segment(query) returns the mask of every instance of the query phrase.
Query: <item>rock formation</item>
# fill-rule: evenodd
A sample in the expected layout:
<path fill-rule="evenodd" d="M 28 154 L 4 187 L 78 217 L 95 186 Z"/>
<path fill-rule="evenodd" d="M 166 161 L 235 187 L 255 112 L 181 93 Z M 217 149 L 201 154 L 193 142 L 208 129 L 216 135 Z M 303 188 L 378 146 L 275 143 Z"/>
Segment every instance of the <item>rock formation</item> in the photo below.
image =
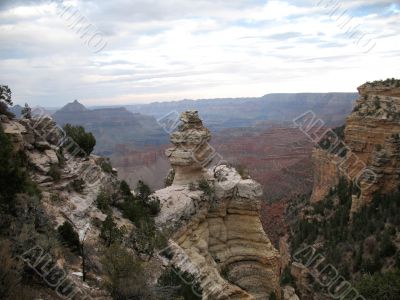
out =
<path fill-rule="evenodd" d="M 41 192 L 40 207 L 43 211 L 43 215 L 40 221 L 49 220 L 50 226 L 55 230 L 66 221 L 72 224 L 80 235 L 85 234 L 85 248 L 92 251 L 86 254 L 88 259 L 96 266 L 100 266 L 99 242 L 100 227 L 92 224 L 98 224 L 105 220 L 106 214 L 99 210 L 95 202 L 100 190 L 110 190 L 114 193 L 118 191 L 119 181 L 114 173 L 106 173 L 102 171 L 101 166 L 103 158 L 92 155 L 85 157 L 75 156 L 67 151 L 69 140 L 58 126 L 51 118 L 43 116 L 36 119 L 10 119 L 0 114 L 0 125 L 5 133 L 9 136 L 15 150 L 23 153 L 28 166 L 27 171 L 32 181 L 36 183 Z M 71 281 L 91 299 L 106 300 L 112 299 L 105 290 L 95 283 L 89 286 L 82 282 L 80 260 L 72 263 L 61 257 L 57 260 L 57 266 L 61 269 L 67 268 L 69 271 L 66 278 Z M 124 226 L 130 231 L 133 226 L 130 221 L 122 217 L 121 213 L 115 212 L 113 215 L 118 226 Z M 99 274 L 90 273 L 89 278 L 98 278 Z M 27 210 L 23 213 L 34 218 L 33 213 Z M 45 299 L 56 299 L 52 296 Z M 29 234 L 34 234 L 33 228 Z M 79 293 L 76 298 L 82 298 Z M 64 151 L 60 150 L 63 144 Z"/>
<path fill-rule="evenodd" d="M 182 124 L 171 136 L 171 141 L 175 146 L 166 152 L 176 173 L 172 186 L 156 191 L 154 195 L 160 199 L 161 211 L 156 220 L 157 226 L 170 233 L 169 249 L 172 264 L 195 275 L 203 291 L 203 299 L 266 299 L 273 293 L 280 298 L 279 278 L 280 270 L 279 253 L 272 245 L 262 228 L 259 216 L 262 193 L 262 186 L 251 179 L 242 179 L 236 170 L 223 163 L 213 168 L 205 169 L 209 160 L 211 149 L 206 147 L 211 137 L 209 131 L 204 127 L 196 112 L 184 112 L 181 117 Z"/>
<path fill-rule="evenodd" d="M 360 192 L 353 196 L 352 211 L 357 211 L 364 205 L 372 202 L 374 192 L 389 193 L 395 190 L 400 176 L 400 164 L 399 160 L 400 150 L 400 82 L 395 80 L 389 80 L 381 82 L 366 83 L 358 88 L 360 96 L 351 115 L 347 119 L 344 134 L 344 143 L 346 150 L 345 156 L 341 157 L 331 152 L 320 149 L 315 149 L 313 154 L 315 178 L 312 200 L 317 201 L 322 199 L 328 193 L 330 188 L 337 184 L 339 177 L 343 176 L 359 185 Z"/>
<path fill-rule="evenodd" d="M 166 150 L 166 154 L 175 172 L 173 184 L 178 185 L 194 182 L 198 180 L 206 175 L 204 167 L 209 163 L 209 159 L 212 158 L 213 153 L 208 143 L 210 141 L 211 137 L 209 130 L 203 126 L 202 122 L 199 118 L 197 111 L 189 111 L 182 113 L 180 118 L 181 122 L 177 131 L 173 132 L 170 139 L 174 147 Z"/>

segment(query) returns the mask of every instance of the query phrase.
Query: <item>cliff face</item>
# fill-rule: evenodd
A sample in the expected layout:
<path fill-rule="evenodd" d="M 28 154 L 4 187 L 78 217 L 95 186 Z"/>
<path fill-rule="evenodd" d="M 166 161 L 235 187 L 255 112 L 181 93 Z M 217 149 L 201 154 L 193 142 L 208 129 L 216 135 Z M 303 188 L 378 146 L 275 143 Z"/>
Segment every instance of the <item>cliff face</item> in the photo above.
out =
<path fill-rule="evenodd" d="M 312 154 L 313 171 L 314 179 L 314 186 L 311 197 L 311 202 L 317 202 L 324 198 L 329 192 L 330 188 L 338 184 L 340 175 L 340 171 L 338 165 L 338 158 L 324 150 L 318 148 L 314 148 Z"/>
<path fill-rule="evenodd" d="M 344 143 L 346 150 L 346 155 L 341 157 L 329 151 L 316 149 L 313 154 L 315 181 L 312 200 L 317 201 L 326 196 L 330 188 L 336 185 L 339 177 L 343 176 L 354 182 L 358 182 L 360 190 L 358 194 L 353 196 L 352 211 L 358 211 L 362 206 L 371 202 L 375 192 L 389 193 L 397 188 L 400 176 L 399 165 L 400 103 L 400 88 L 399 81 L 393 80 L 389 80 L 382 82 L 366 83 L 358 88 L 360 96 L 351 115 L 347 119 L 344 134 Z"/>
<path fill-rule="evenodd" d="M 22 209 L 22 213 L 18 217 L 22 219 L 20 224 L 14 225 L 10 233 L 21 244 L 19 226 L 26 230 L 25 226 L 29 228 L 29 236 L 33 243 L 37 243 L 35 247 L 43 247 L 48 255 L 53 255 L 52 269 L 68 270 L 56 274 L 52 274 L 54 282 L 60 282 L 64 273 L 66 282 L 72 282 L 71 286 L 82 292 L 75 298 L 106 299 L 112 299 L 98 281 L 102 279 L 100 259 L 103 241 L 99 238 L 100 230 L 99 224 L 106 219 L 106 214 L 96 206 L 96 199 L 101 191 L 118 192 L 119 183 L 116 174 L 104 172 L 101 168 L 104 159 L 100 157 L 91 155 L 86 157 L 72 154 L 65 150 L 61 151 L 61 145 L 68 146 L 69 140 L 52 119 L 47 117 L 36 119 L 27 119 L 15 120 L 0 115 L 0 125 L 6 134 L 10 137 L 14 150 L 23 153 L 28 166 L 27 171 L 29 176 L 41 191 L 41 197 L 34 209 L 43 211 L 36 223 L 48 223 L 48 232 L 37 226 L 32 228 L 22 220 L 26 215 L 32 218 L 37 218 L 30 208 Z M 66 221 L 73 225 L 80 239 L 84 240 L 87 263 L 86 275 L 90 282 L 89 284 L 82 282 L 82 269 L 80 259 L 75 258 L 66 250 L 58 245 L 52 234 Z M 118 226 L 124 226 L 128 231 L 134 227 L 130 221 L 122 217 L 121 213 L 115 210 L 111 214 Z M 46 232 L 48 240 L 46 248 L 39 241 L 34 239 L 37 231 Z M 33 206 L 33 200 L 29 198 L 27 207 Z M 50 296 L 45 299 L 59 299 L 55 296 Z"/>
<path fill-rule="evenodd" d="M 156 220 L 158 226 L 171 233 L 169 242 L 170 258 L 172 264 L 195 275 L 203 290 L 203 299 L 267 299 L 272 292 L 280 296 L 279 280 L 280 270 L 279 253 L 272 245 L 263 230 L 259 216 L 262 193 L 262 186 L 251 179 L 242 179 L 236 170 L 221 162 L 216 167 L 207 169 L 202 167 L 210 164 L 212 149 L 207 145 L 211 135 L 202 125 L 196 112 L 185 112 L 181 118 L 182 124 L 170 138 L 175 147 L 167 150 L 167 154 L 175 171 L 175 178 L 172 186 L 159 190 L 155 194 L 161 201 L 161 211 Z"/>

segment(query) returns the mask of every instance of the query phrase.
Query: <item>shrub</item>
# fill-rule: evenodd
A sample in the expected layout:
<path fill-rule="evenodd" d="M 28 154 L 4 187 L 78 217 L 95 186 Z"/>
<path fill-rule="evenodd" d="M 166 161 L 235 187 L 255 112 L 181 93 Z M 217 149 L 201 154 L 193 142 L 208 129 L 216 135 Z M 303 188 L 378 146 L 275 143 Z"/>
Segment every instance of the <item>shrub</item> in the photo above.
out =
<path fill-rule="evenodd" d="M 6 103 L 2 102 L 0 102 L 0 115 L 5 115 L 10 118 L 14 118 L 16 116 L 13 113 L 8 110 L 8 107 Z"/>
<path fill-rule="evenodd" d="M 174 180 L 175 174 L 175 170 L 173 169 L 172 168 L 164 179 L 164 183 L 165 187 L 171 186 Z"/>
<path fill-rule="evenodd" d="M 147 287 L 146 280 L 143 270 L 143 268 L 136 258 L 132 253 L 128 252 L 126 248 L 118 244 L 112 244 L 109 248 L 105 249 L 101 260 L 106 278 L 105 284 L 114 299 L 122 300 L 135 299 L 150 299 L 149 290 Z"/>
<path fill-rule="evenodd" d="M 83 156 L 91 154 L 96 144 L 96 142 L 95 138 L 92 133 L 88 132 L 85 131 L 84 127 L 80 126 L 74 126 L 70 124 L 66 124 L 64 127 L 64 132 L 86 153 L 84 153 L 80 151 L 79 153 L 82 157 Z M 68 148 L 72 152 L 77 150 L 73 148 Z"/>
<path fill-rule="evenodd" d="M 13 104 L 12 100 L 11 99 L 12 94 L 10 89 L 8 86 L 4 85 L 0 85 L 0 114 L 2 114 L 6 115 L 10 117 L 15 117 L 13 116 L 15 115 L 8 111 L 8 106 L 12 106 Z"/>
<path fill-rule="evenodd" d="M 97 208 L 101 210 L 104 213 L 108 212 L 110 209 L 111 198 L 110 195 L 103 190 L 101 190 L 96 199 L 96 204 Z"/>
<path fill-rule="evenodd" d="M 142 219 L 146 217 L 147 213 L 145 208 L 142 203 L 141 203 L 132 197 L 125 199 L 125 200 L 122 206 L 123 216 L 129 219 L 137 225 L 139 224 Z"/>
<path fill-rule="evenodd" d="M 61 171 L 59 167 L 57 166 L 59 165 L 51 165 L 49 171 L 48 170 L 48 175 L 53 178 L 54 181 L 59 181 L 61 178 Z"/>
<path fill-rule="evenodd" d="M 85 184 L 84 180 L 82 179 L 75 179 L 77 180 L 73 180 L 70 184 L 73 190 L 79 193 L 81 193 L 83 191 Z"/>
<path fill-rule="evenodd" d="M 281 277 L 281 284 L 282 286 L 294 283 L 294 280 L 292 276 L 290 271 L 290 267 L 288 266 L 286 266 L 283 271 Z"/>
<path fill-rule="evenodd" d="M 59 226 L 57 230 L 62 241 L 75 252 L 80 252 L 80 245 L 79 237 L 78 233 L 74 230 L 73 226 L 67 221 L 66 221 L 60 226 Z"/>
<path fill-rule="evenodd" d="M 132 196 L 131 190 L 127 182 L 123 180 L 120 183 L 120 190 L 124 196 Z"/>
<path fill-rule="evenodd" d="M 379 273 L 372 275 L 366 275 L 356 284 L 356 288 L 362 296 L 370 300 L 383 300 L 381 299 L 390 300 L 397 300 L 400 294 L 400 271 L 398 268 L 397 270 L 388 272 L 384 274 L 379 274 Z"/>
<path fill-rule="evenodd" d="M 143 218 L 137 226 L 136 230 L 134 230 L 132 234 L 134 245 L 135 250 L 139 253 L 144 254 L 150 257 L 154 256 L 155 249 L 161 249 L 166 247 L 167 243 L 166 239 L 162 233 L 156 229 L 153 219 L 149 218 Z"/>
<path fill-rule="evenodd" d="M 377 110 L 381 108 L 380 99 L 377 95 L 374 99 L 374 104 L 376 110 L 377 108 Z"/>
<path fill-rule="evenodd" d="M 13 103 L 11 99 L 12 93 L 10 89 L 7 85 L 0 85 L 0 102 L 6 103 L 8 105 L 13 105 Z"/>
<path fill-rule="evenodd" d="M 202 179 L 198 181 L 198 186 L 206 195 L 210 196 L 212 195 L 214 191 L 212 187 L 210 185 L 206 179 Z"/>
<path fill-rule="evenodd" d="M 116 242 L 120 242 L 123 234 L 121 230 L 117 227 L 117 225 L 114 221 L 111 213 L 108 213 L 106 218 L 104 222 L 102 222 L 100 236 L 106 243 L 106 246 L 109 247 L 114 243 Z"/>
<path fill-rule="evenodd" d="M 389 233 L 385 232 L 387 233 L 384 233 L 380 246 L 380 255 L 383 257 L 387 257 L 391 256 L 395 254 L 397 250 L 396 246 L 394 245 L 390 237 Z"/>
<path fill-rule="evenodd" d="M 19 275 L 16 271 L 18 268 L 16 261 L 12 257 L 11 250 L 11 246 L 9 242 L 1 241 L 2 246 L 0 249 L 0 299 L 8 299 L 13 294 L 15 290 L 17 290 L 21 279 Z"/>
<path fill-rule="evenodd" d="M 111 164 L 107 161 L 103 161 L 101 165 L 101 168 L 103 172 L 108 173 L 112 173 L 112 169 L 113 169 Z"/>
<path fill-rule="evenodd" d="M 161 209 L 160 205 L 160 201 L 159 198 L 155 197 L 151 198 L 153 199 L 148 200 L 147 204 L 149 211 L 149 212 L 152 216 L 156 216 L 160 211 Z"/>
<path fill-rule="evenodd" d="M 60 198 L 59 194 L 58 194 L 54 193 L 56 194 L 51 194 L 50 199 L 52 202 L 60 202 Z"/>
<path fill-rule="evenodd" d="M 22 192 L 28 188 L 29 181 L 28 178 L 23 170 L 23 162 L 22 158 L 19 153 L 15 153 L 11 142 L 8 136 L 4 132 L 0 125 L 0 187 L 1 191 L 0 196 L 0 208 L 2 207 L 7 209 L 11 209 L 14 205 L 13 201 L 16 194 Z"/>
<path fill-rule="evenodd" d="M 199 284 L 195 280 L 194 276 L 187 272 L 184 272 L 178 268 L 168 267 L 164 271 L 158 280 L 158 286 L 163 287 L 169 287 L 168 299 L 180 299 L 191 300 L 202 299 L 202 290 Z"/>
<path fill-rule="evenodd" d="M 146 202 L 148 198 L 151 194 L 152 193 L 150 187 L 146 184 L 143 181 L 139 180 L 137 185 L 136 188 L 135 193 L 136 191 L 137 196 L 142 202 Z"/>

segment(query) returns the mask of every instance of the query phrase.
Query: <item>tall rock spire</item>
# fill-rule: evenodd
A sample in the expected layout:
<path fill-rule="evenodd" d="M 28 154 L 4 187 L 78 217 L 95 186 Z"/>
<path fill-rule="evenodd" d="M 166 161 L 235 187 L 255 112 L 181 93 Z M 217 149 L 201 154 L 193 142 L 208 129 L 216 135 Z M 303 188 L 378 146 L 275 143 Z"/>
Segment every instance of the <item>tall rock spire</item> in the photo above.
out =
<path fill-rule="evenodd" d="M 170 161 L 171 165 L 175 172 L 175 175 L 173 183 L 175 185 L 180 185 L 198 181 L 201 177 L 206 177 L 205 167 L 210 163 L 213 157 L 214 150 L 209 144 L 211 137 L 210 131 L 204 127 L 197 111 L 187 111 L 182 113 L 180 117 L 181 123 L 176 131 L 172 133 L 170 138 L 171 142 L 174 146 L 166 150 L 166 154 Z"/>

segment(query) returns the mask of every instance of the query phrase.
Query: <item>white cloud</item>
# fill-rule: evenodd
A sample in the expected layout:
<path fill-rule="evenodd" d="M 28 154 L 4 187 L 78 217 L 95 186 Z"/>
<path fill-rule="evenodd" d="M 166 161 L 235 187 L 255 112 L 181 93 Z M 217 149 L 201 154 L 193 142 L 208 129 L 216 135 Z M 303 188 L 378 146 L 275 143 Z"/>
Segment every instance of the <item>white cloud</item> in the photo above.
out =
<path fill-rule="evenodd" d="M 258 96 L 271 92 L 296 92 L 353 91 L 362 81 L 398 76 L 399 55 L 396 47 L 399 43 L 398 14 L 388 1 L 373 1 L 343 2 L 354 25 L 359 25 L 359 34 L 364 33 L 366 38 L 373 38 L 377 46 L 368 54 L 356 43 L 358 38 L 351 38 L 340 25 L 344 19 L 338 21 L 329 15 L 329 9 L 315 4 L 319 1 L 269 1 L 265 3 L 260 1 L 184 0 L 148 1 L 73 1 L 80 14 L 103 32 L 108 46 L 100 53 L 92 53 L 75 32 L 69 29 L 65 20 L 57 16 L 54 6 L 18 6 L 0 11 L 0 39 L 7 42 L 0 45 L 0 82 L 11 86 L 14 92 L 15 102 L 59 106 L 70 100 L 77 98 L 88 104 L 113 104 L 192 98 Z M 382 7 L 386 9 L 386 15 L 381 15 Z"/>

